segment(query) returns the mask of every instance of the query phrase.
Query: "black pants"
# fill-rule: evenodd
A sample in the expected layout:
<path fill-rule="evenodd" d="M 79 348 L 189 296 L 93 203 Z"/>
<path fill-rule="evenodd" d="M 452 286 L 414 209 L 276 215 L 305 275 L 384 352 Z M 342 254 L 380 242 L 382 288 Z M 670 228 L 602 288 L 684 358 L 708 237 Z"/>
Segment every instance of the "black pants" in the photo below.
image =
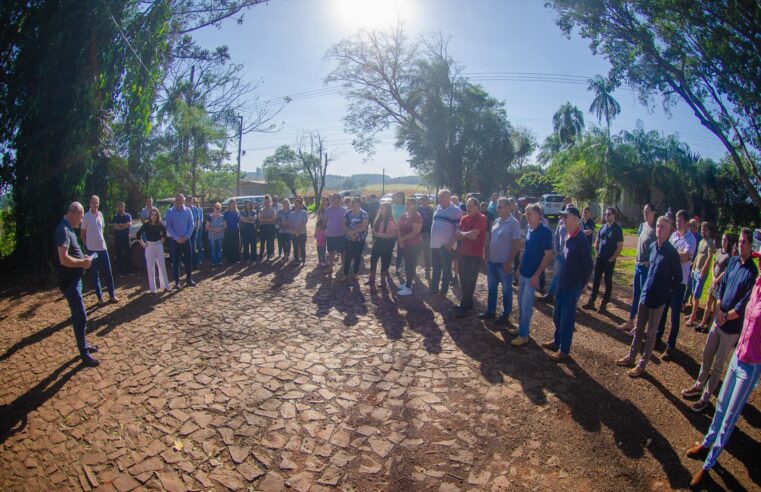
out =
<path fill-rule="evenodd" d="M 291 248 L 291 235 L 287 233 L 283 233 L 277 232 L 278 246 L 278 254 L 286 257 L 290 256 Z"/>
<path fill-rule="evenodd" d="M 240 251 L 240 236 L 238 230 L 225 229 L 223 241 L 223 252 L 229 264 L 235 263 L 239 261 Z"/>
<path fill-rule="evenodd" d="M 363 261 L 362 258 L 365 242 L 366 241 L 358 241 L 346 240 L 346 250 L 344 266 L 344 274 L 348 275 L 352 261 L 354 262 L 353 271 L 354 275 L 358 273 L 360 265 Z"/>
<path fill-rule="evenodd" d="M 169 243 L 170 257 L 173 258 L 173 268 L 174 280 L 176 284 L 179 284 L 180 276 L 180 264 L 181 262 L 185 265 L 186 281 L 188 282 L 192 281 L 192 255 L 191 244 L 189 240 L 179 244 L 176 240 L 169 238 Z"/>
<path fill-rule="evenodd" d="M 317 244 L 318 261 L 322 263 L 326 262 L 326 245 L 321 245 Z"/>
<path fill-rule="evenodd" d="M 408 288 L 411 288 L 416 274 L 417 259 L 420 254 L 422 245 L 407 246 L 401 248 L 404 259 L 405 267 L 405 283 Z"/>
<path fill-rule="evenodd" d="M 384 275 L 388 272 L 394 247 L 396 242 L 396 238 L 375 238 L 373 244 L 371 255 L 371 267 L 370 272 L 375 273 L 376 271 L 379 258 L 381 262 L 381 274 Z"/>
<path fill-rule="evenodd" d="M 121 274 L 125 274 L 131 272 L 130 261 L 130 245 L 128 237 L 124 237 L 120 238 L 116 238 L 115 244 L 116 254 L 116 259 L 118 270 Z"/>
<path fill-rule="evenodd" d="M 602 299 L 602 303 L 609 303 L 612 293 L 613 272 L 615 267 L 615 262 L 608 261 L 608 258 L 602 258 L 598 256 L 595 263 L 593 286 L 589 302 L 594 303 L 599 293 L 601 277 L 605 276 L 605 292 Z"/>
<path fill-rule="evenodd" d="M 396 251 L 396 255 L 395 266 L 397 270 L 398 271 L 401 267 L 402 262 L 404 258 L 403 253 L 401 250 L 403 248 L 400 248 L 397 243 Z"/>
<path fill-rule="evenodd" d="M 468 310 L 473 308 L 473 297 L 477 281 L 481 266 L 482 258 L 475 256 L 460 255 L 458 258 L 458 264 L 462 295 L 460 306 L 461 309 Z"/>
<path fill-rule="evenodd" d="M 305 234 L 300 235 L 292 234 L 289 236 L 291 237 L 294 256 L 294 260 L 305 262 L 306 260 L 306 243 L 307 235 Z"/>
<path fill-rule="evenodd" d="M 257 260 L 257 246 L 256 248 L 257 238 L 256 227 L 252 224 L 250 225 L 245 225 L 241 226 L 241 239 L 243 255 L 243 260 Z"/>
<path fill-rule="evenodd" d="M 260 245 L 259 256 L 264 259 L 265 253 L 265 245 L 266 247 L 266 257 L 270 259 L 274 253 L 274 246 L 275 228 L 274 224 L 261 224 L 259 230 L 259 237 Z"/>

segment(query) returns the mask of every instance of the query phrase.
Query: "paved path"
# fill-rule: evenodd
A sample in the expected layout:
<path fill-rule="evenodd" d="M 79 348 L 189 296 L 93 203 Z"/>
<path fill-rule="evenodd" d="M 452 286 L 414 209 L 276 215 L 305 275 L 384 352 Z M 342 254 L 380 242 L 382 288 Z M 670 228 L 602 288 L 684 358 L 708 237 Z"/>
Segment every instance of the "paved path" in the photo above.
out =
<path fill-rule="evenodd" d="M 611 363 L 624 352 L 628 339 L 610 327 L 624 314 L 618 305 L 610 316 L 581 314 L 573 348 L 574 362 L 552 364 L 535 342 L 521 350 L 505 346 L 506 333 L 476 319 L 454 320 L 450 311 L 453 299 L 422 294 L 400 299 L 358 284 L 332 282 L 312 261 L 305 268 L 239 265 L 201 274 L 199 287 L 159 296 L 148 295 L 136 277 L 122 289 L 123 304 L 93 309 L 90 341 L 100 346 L 101 367 L 87 370 L 78 365 L 65 302 L 55 289 L 23 294 L 18 285 L 2 291 L 0 325 L 0 490 L 228 490 L 328 490 L 631 490 L 683 488 L 699 465 L 682 457 L 684 449 L 694 443 L 710 423 L 710 414 L 694 415 L 677 395 L 695 374 L 702 335 L 684 334 L 684 351 L 673 364 L 655 363 L 648 378 L 634 382 Z M 720 460 L 726 469 L 718 480 L 719 487 L 758 489 L 761 473 L 759 462 L 759 397 L 755 394 L 733 438 L 732 447 Z M 536 310 L 534 337 L 540 342 L 549 337 L 551 308 L 543 305 Z M 482 276 L 477 296 L 485 298 Z"/>

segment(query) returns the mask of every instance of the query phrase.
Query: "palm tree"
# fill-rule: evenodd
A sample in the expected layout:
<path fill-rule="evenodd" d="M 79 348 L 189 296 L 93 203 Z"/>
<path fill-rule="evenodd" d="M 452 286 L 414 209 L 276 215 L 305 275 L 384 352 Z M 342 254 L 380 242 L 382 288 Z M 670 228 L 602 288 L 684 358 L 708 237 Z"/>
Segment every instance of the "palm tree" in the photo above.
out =
<path fill-rule="evenodd" d="M 597 119 L 601 123 L 604 117 L 609 135 L 611 121 L 620 113 L 621 109 L 619 102 L 611 95 L 615 89 L 615 85 L 598 74 L 596 77 L 588 81 L 588 90 L 593 91 L 595 96 L 589 108 L 589 112 L 596 115 Z"/>
<path fill-rule="evenodd" d="M 569 102 L 565 102 L 553 116 L 553 125 L 554 131 L 563 147 L 567 147 L 573 145 L 583 132 L 584 126 L 584 122 L 583 113 L 575 106 Z"/>

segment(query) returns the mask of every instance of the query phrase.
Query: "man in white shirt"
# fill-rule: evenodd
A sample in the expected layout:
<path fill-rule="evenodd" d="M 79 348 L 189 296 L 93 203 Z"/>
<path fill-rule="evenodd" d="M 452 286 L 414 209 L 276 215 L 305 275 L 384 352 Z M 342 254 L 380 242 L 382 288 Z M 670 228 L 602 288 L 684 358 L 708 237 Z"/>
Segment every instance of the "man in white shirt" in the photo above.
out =
<path fill-rule="evenodd" d="M 86 249 L 90 252 L 90 257 L 95 257 L 92 262 L 93 277 L 98 304 L 103 304 L 102 292 L 100 280 L 100 270 L 103 269 L 104 276 L 110 298 L 110 302 L 116 303 L 120 300 L 115 294 L 115 289 L 112 271 L 104 234 L 104 228 L 105 224 L 103 215 L 99 210 L 99 196 L 93 195 L 90 200 L 90 210 L 84 214 L 83 220 L 81 226 L 81 237 Z"/>

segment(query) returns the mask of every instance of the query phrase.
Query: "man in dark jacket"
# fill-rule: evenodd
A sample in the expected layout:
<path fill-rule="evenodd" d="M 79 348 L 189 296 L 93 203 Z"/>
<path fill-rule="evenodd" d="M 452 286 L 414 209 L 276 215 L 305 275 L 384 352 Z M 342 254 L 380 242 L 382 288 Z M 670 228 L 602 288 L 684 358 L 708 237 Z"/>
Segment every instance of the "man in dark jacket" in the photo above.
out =
<path fill-rule="evenodd" d="M 568 206 L 561 214 L 564 218 L 567 235 L 565 245 L 561 253 L 565 259 L 565 266 L 561 271 L 553 312 L 553 318 L 555 329 L 553 340 L 541 344 L 544 348 L 550 350 L 549 358 L 557 362 L 568 358 L 575 326 L 576 308 L 582 289 L 586 284 L 593 268 L 589 242 L 580 228 L 581 214 L 576 207 Z"/>
<path fill-rule="evenodd" d="M 656 242 L 651 245 L 648 259 L 649 269 L 643 285 L 639 303 L 634 337 L 628 355 L 616 361 L 619 366 L 630 367 L 635 365 L 635 358 L 641 347 L 647 326 L 646 346 L 642 357 L 637 365 L 628 371 L 628 375 L 635 378 L 643 375 L 650 358 L 656 342 L 658 326 L 664 309 L 672 294 L 680 285 L 682 281 L 682 271 L 679 253 L 669 241 L 672 228 L 670 218 L 661 215 L 656 222 Z"/>

